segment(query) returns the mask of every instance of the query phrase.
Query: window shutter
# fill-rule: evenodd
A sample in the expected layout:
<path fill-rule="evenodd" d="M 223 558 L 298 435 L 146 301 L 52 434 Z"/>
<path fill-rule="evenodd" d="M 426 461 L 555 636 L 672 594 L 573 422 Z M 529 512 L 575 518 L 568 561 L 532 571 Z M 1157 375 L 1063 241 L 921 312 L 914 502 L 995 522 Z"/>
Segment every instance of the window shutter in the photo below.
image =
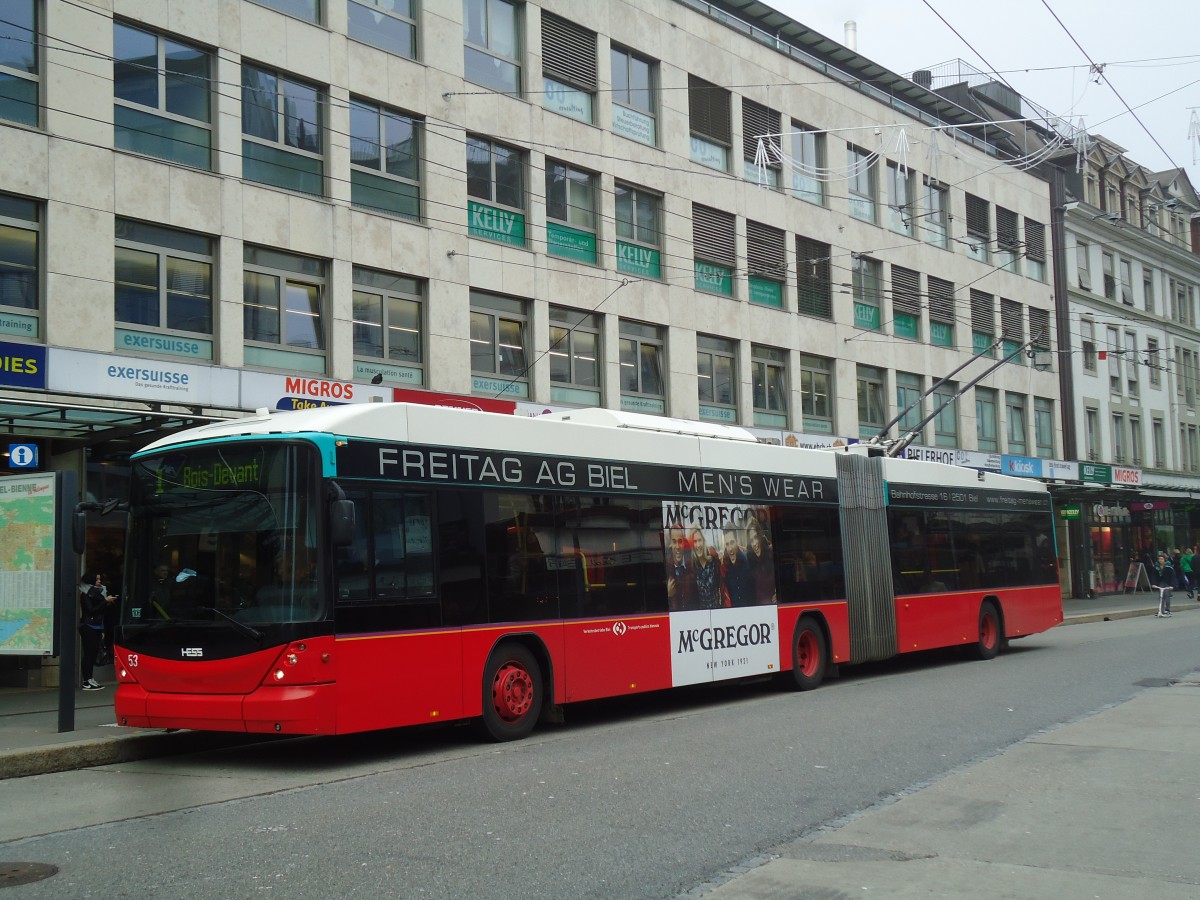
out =
<path fill-rule="evenodd" d="M 1042 348 L 1050 348 L 1050 314 L 1048 310 L 1030 307 L 1028 312 L 1031 338 L 1036 340 L 1036 346 Z"/>
<path fill-rule="evenodd" d="M 543 73 L 554 79 L 588 91 L 594 91 L 597 86 L 597 68 L 596 33 L 543 11 L 541 19 L 542 33 Z"/>
<path fill-rule="evenodd" d="M 1002 335 L 1005 340 L 1019 343 L 1024 341 L 1023 313 L 1022 304 L 1001 297 L 1001 317 Z"/>
<path fill-rule="evenodd" d="M 732 214 L 693 204 L 693 233 L 694 253 L 696 257 L 731 268 L 735 267 L 736 258 L 734 229 L 735 225 L 735 218 Z"/>
<path fill-rule="evenodd" d="M 966 194 L 966 205 L 967 230 L 970 234 L 990 239 L 991 232 L 990 227 L 990 205 L 988 201 L 973 195 Z"/>
<path fill-rule="evenodd" d="M 798 311 L 802 314 L 828 319 L 832 317 L 832 297 L 830 245 L 797 236 L 796 241 L 798 305 Z"/>
<path fill-rule="evenodd" d="M 690 130 L 699 135 L 727 145 L 731 143 L 731 125 L 730 92 L 689 74 L 689 108 Z"/>
<path fill-rule="evenodd" d="M 747 251 L 749 274 L 783 281 L 786 275 L 785 234 L 782 230 L 764 224 L 747 220 Z"/>
<path fill-rule="evenodd" d="M 893 309 L 894 313 L 902 313 L 916 316 L 920 315 L 920 274 L 913 270 L 891 265 L 891 285 Z"/>
<path fill-rule="evenodd" d="M 1004 250 L 1015 250 L 1019 244 L 1018 217 L 1015 212 L 1001 207 L 996 207 L 997 245 Z"/>
<path fill-rule="evenodd" d="M 778 149 L 780 140 L 780 113 L 748 99 L 742 99 L 743 126 L 743 154 L 746 161 L 755 161 L 760 137 L 767 149 L 768 167 L 778 169 L 782 167 L 779 154 L 771 150 L 772 145 Z M 768 139 L 763 135 L 772 135 Z"/>
<path fill-rule="evenodd" d="M 1027 257 L 1033 260 L 1045 261 L 1045 226 L 1041 223 L 1026 217 L 1025 222 L 1025 244 Z"/>
<path fill-rule="evenodd" d="M 994 334 L 995 320 L 994 299 L 993 295 L 974 289 L 970 289 L 971 318 L 973 330 L 989 334 Z"/>
<path fill-rule="evenodd" d="M 953 324 L 955 320 L 954 286 L 952 282 L 930 275 L 927 279 L 929 302 L 929 313 L 931 320 L 943 323 Z"/>

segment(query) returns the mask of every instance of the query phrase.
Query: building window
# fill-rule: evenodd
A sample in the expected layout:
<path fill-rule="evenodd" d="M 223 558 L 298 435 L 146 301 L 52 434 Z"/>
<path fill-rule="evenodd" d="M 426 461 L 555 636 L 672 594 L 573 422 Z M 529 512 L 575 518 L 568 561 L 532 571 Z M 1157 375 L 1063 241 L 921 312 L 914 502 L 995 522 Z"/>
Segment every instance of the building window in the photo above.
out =
<path fill-rule="evenodd" d="M 751 353 L 751 375 L 753 396 L 754 424 L 758 426 L 788 428 L 787 407 L 787 353 L 783 350 L 752 344 Z"/>
<path fill-rule="evenodd" d="M 547 250 L 549 254 L 591 264 L 597 264 L 596 190 L 597 176 L 592 173 L 572 168 L 568 164 L 547 158 L 545 172 L 545 189 L 547 224 Z"/>
<path fill-rule="evenodd" d="M 114 144 L 118 148 L 202 169 L 210 169 L 212 140 L 210 94 L 211 53 L 200 48 L 118 22 L 114 26 Z"/>
<path fill-rule="evenodd" d="M 380 374 L 385 382 L 418 386 L 425 385 L 423 341 L 424 282 L 415 278 L 353 266 L 353 343 L 355 359 L 355 378 L 364 380 Z"/>
<path fill-rule="evenodd" d="M 912 181 L 906 168 L 894 162 L 889 162 L 887 171 L 888 183 L 888 220 L 889 228 L 896 233 L 913 236 L 914 232 L 914 198 L 912 192 Z"/>
<path fill-rule="evenodd" d="M 886 389 L 885 372 L 880 368 L 858 365 L 857 370 L 857 400 L 859 429 L 858 434 L 861 439 L 873 438 L 881 433 L 886 422 Z"/>
<path fill-rule="evenodd" d="M 952 282 L 931 275 L 927 277 L 927 290 L 929 306 L 929 337 L 930 343 L 938 346 L 951 347 L 955 346 L 955 326 L 956 320 L 955 287 Z"/>
<path fill-rule="evenodd" d="M 1088 372 L 1097 372 L 1097 355 L 1095 337 L 1095 326 L 1093 320 L 1083 319 L 1080 323 L 1082 358 L 1083 369 Z"/>
<path fill-rule="evenodd" d="M 480 137 L 467 135 L 467 178 L 469 235 L 521 247 L 526 245 L 525 186 L 526 155 L 523 151 Z"/>
<path fill-rule="evenodd" d="M 783 308 L 783 291 L 787 273 L 785 243 L 785 234 L 782 230 L 747 219 L 747 253 L 749 298 L 751 302 L 778 308 Z"/>
<path fill-rule="evenodd" d="M 619 271 L 638 276 L 657 279 L 662 278 L 660 214 L 661 199 L 659 195 L 617 181 L 614 186 L 615 204 L 617 267 Z"/>
<path fill-rule="evenodd" d="M 621 382 L 621 408 L 628 411 L 661 414 L 666 412 L 665 391 L 665 351 L 664 328 L 622 319 L 619 323 L 619 363 Z"/>
<path fill-rule="evenodd" d="M 35 127 L 39 124 L 39 91 L 38 0 L 8 0 L 0 17 L 0 119 Z"/>
<path fill-rule="evenodd" d="M 897 412 L 900 416 L 897 423 L 902 433 L 906 433 L 916 428 L 924 417 L 923 386 L 922 376 L 913 373 L 896 372 L 896 388 Z M 917 434 L 917 440 L 921 440 L 923 435 Z"/>
<path fill-rule="evenodd" d="M 774 188 L 781 187 L 782 153 L 780 145 L 781 116 L 779 112 L 746 98 L 742 99 L 744 178 L 757 184 Z"/>
<path fill-rule="evenodd" d="M 1085 435 L 1087 459 L 1093 462 L 1098 461 L 1099 433 L 1099 413 L 1097 409 L 1086 409 L 1085 414 Z"/>
<path fill-rule="evenodd" d="M 1078 285 L 1083 290 L 1091 291 L 1090 265 L 1089 263 L 1090 247 L 1088 243 L 1077 238 L 1075 250 Z"/>
<path fill-rule="evenodd" d="M 612 125 L 614 133 L 651 146 L 657 146 L 657 128 L 656 85 L 657 63 L 630 50 L 613 45 L 611 49 L 612 84 Z"/>
<path fill-rule="evenodd" d="M 365 101 L 352 98 L 350 106 L 351 202 L 357 206 L 419 221 L 421 217 L 421 121 L 405 114 Z"/>
<path fill-rule="evenodd" d="M 213 335 L 213 242 L 209 237 L 118 218 L 115 227 L 116 239 L 114 285 L 115 290 L 116 350 L 141 351 L 209 360 L 213 359 L 213 341 L 194 338 L 198 335 Z M 187 334 L 190 338 L 171 340 L 170 334 Z"/>
<path fill-rule="evenodd" d="M 849 144 L 847 150 L 848 180 L 847 179 L 851 215 L 861 220 L 873 223 L 877 222 L 876 200 L 878 192 L 876 165 L 878 154 Z"/>
<path fill-rule="evenodd" d="M 920 274 L 915 271 L 892 264 L 891 269 L 891 287 L 893 332 L 895 336 L 911 340 L 921 340 L 921 305 Z"/>
<path fill-rule="evenodd" d="M 948 209 L 948 193 L 946 188 L 941 186 L 936 180 L 925 177 L 924 182 L 924 193 L 925 207 L 920 219 L 925 242 L 944 249 L 948 247 L 947 231 Z"/>
<path fill-rule="evenodd" d="M 1115 328 L 1106 328 L 1106 337 L 1109 383 L 1110 393 L 1116 397 L 1122 396 L 1121 348 L 1119 331 Z"/>
<path fill-rule="evenodd" d="M 291 16 L 316 24 L 321 24 L 321 0 L 250 0 L 259 5 L 277 10 Z"/>
<path fill-rule="evenodd" d="M 1154 466 L 1157 468 L 1162 468 L 1166 465 L 1165 442 L 1165 433 L 1164 424 L 1161 419 L 1156 419 L 1152 421 L 1151 431 L 1154 459 Z"/>
<path fill-rule="evenodd" d="M 999 450 L 997 432 L 997 391 L 989 388 L 975 387 L 975 404 L 977 435 L 977 446 L 980 451 L 993 452 Z"/>
<path fill-rule="evenodd" d="M 1126 368 L 1128 398 L 1135 401 L 1140 395 L 1138 375 L 1139 363 L 1137 356 L 1137 341 L 1135 332 L 1127 331 L 1124 335 L 1125 344 L 1122 353 L 1127 361 Z"/>
<path fill-rule="evenodd" d="M 735 248 L 735 215 L 693 203 L 694 285 L 696 290 L 733 297 L 733 275 L 736 263 Z"/>
<path fill-rule="evenodd" d="M 1141 419 L 1137 416 L 1130 416 L 1129 421 L 1129 438 L 1130 464 L 1137 466 L 1143 464 L 1143 437 L 1141 427 Z"/>
<path fill-rule="evenodd" d="M 1143 298 L 1145 312 L 1155 313 L 1155 301 L 1154 280 L 1152 272 L 1144 271 L 1143 276 Z"/>
<path fill-rule="evenodd" d="M 1011 392 L 1006 392 L 1005 398 L 1006 402 L 1007 444 L 1009 454 L 1024 456 L 1027 452 L 1027 434 L 1026 399 L 1024 395 Z"/>
<path fill-rule="evenodd" d="M 1147 354 L 1146 365 L 1148 369 L 1150 384 L 1157 387 L 1161 384 L 1161 370 L 1160 349 L 1158 340 L 1153 338 L 1148 338 L 1146 350 Z"/>
<path fill-rule="evenodd" d="M 327 371 L 325 351 L 324 297 L 326 289 L 326 266 L 325 261 L 247 244 L 244 248 L 243 320 L 246 364 L 250 365 L 323 374 Z"/>
<path fill-rule="evenodd" d="M 814 130 L 811 126 L 792 120 L 791 159 L 791 178 L 793 195 L 803 200 L 820 205 L 826 204 L 825 180 L 827 176 L 826 167 L 825 135 Z"/>
<path fill-rule="evenodd" d="M 40 289 L 39 275 L 40 263 L 40 207 L 36 202 L 7 195 L 0 194 L 0 312 L 0 335 L 10 335 L 28 338 L 41 337 L 40 319 L 38 314 Z"/>
<path fill-rule="evenodd" d="M 513 96 L 520 96 L 522 88 L 520 58 L 520 16 L 517 4 L 503 0 L 464 0 L 464 41 L 465 61 L 464 76 L 467 81 Z"/>
<path fill-rule="evenodd" d="M 1131 306 L 1134 304 L 1132 281 L 1132 266 L 1130 261 L 1122 258 L 1119 263 L 1121 299 L 1123 304 Z"/>
<path fill-rule="evenodd" d="M 969 193 L 966 196 L 966 244 L 968 256 L 985 263 L 990 260 L 991 227 L 990 202 Z"/>
<path fill-rule="evenodd" d="M 1046 269 L 1045 226 L 1041 223 L 1026 217 L 1024 221 L 1025 237 L 1025 273 L 1027 277 L 1040 282 L 1044 282 L 1046 278 Z"/>
<path fill-rule="evenodd" d="M 803 427 L 806 432 L 825 434 L 832 434 L 834 430 L 832 381 L 833 377 L 833 360 L 805 354 L 801 354 L 800 386 Z"/>
<path fill-rule="evenodd" d="M 732 424 L 737 422 L 736 397 L 737 367 L 736 342 L 722 338 L 697 335 L 697 371 L 700 419 Z"/>
<path fill-rule="evenodd" d="M 1190 411 L 1196 408 L 1196 354 L 1192 350 L 1176 347 L 1177 395 Z"/>
<path fill-rule="evenodd" d="M 472 290 L 470 294 L 470 347 L 473 393 L 520 398 L 528 398 L 530 394 L 527 346 L 528 319 L 525 302 L 519 299 Z"/>
<path fill-rule="evenodd" d="M 348 36 L 352 39 L 376 47 L 394 55 L 414 60 L 417 56 L 415 0 L 348 0 Z"/>
<path fill-rule="evenodd" d="M 726 89 L 689 75 L 688 80 L 689 114 L 691 140 L 690 159 L 704 166 L 724 172 L 729 171 L 729 156 L 731 144 L 731 93 Z"/>
<path fill-rule="evenodd" d="M 549 353 L 552 402 L 597 407 L 601 402 L 601 316 L 594 314 L 552 305 L 549 310 L 550 328 L 550 346 Z"/>
<path fill-rule="evenodd" d="M 970 294 L 972 336 L 972 348 L 975 353 L 985 353 L 989 357 L 995 357 L 994 345 L 996 336 L 995 329 L 995 312 L 994 295 L 971 287 Z"/>
<path fill-rule="evenodd" d="M 545 108 L 589 124 L 593 123 L 594 96 L 597 86 L 597 33 L 542 10 L 541 14 L 543 79 L 543 104 Z"/>
<path fill-rule="evenodd" d="M 1028 311 L 1030 342 L 1030 350 L 1026 353 L 1027 358 L 1032 358 L 1039 371 L 1053 370 L 1055 356 L 1051 350 L 1051 337 L 1050 310 L 1029 307 Z"/>
<path fill-rule="evenodd" d="M 1015 352 L 1015 356 L 1010 359 L 1010 363 L 1021 365 L 1025 364 L 1026 358 L 1022 352 L 1018 352 L 1026 342 L 1024 320 L 1024 309 L 1021 304 L 1001 297 L 1000 301 L 1002 348 L 1003 356 L 1008 357 Z"/>
<path fill-rule="evenodd" d="M 318 88 L 246 63 L 242 68 L 242 128 L 243 176 L 246 180 L 315 195 L 323 194 L 323 132 L 325 93 Z"/>
<path fill-rule="evenodd" d="M 882 292 L 881 267 L 880 262 L 862 255 L 854 255 L 852 263 L 852 285 L 854 305 L 854 323 L 856 327 L 871 330 L 879 330 L 881 326 L 881 312 L 880 308 Z"/>
<path fill-rule="evenodd" d="M 826 319 L 832 319 L 831 249 L 830 245 L 796 236 L 798 312 L 805 315 Z"/>
<path fill-rule="evenodd" d="M 1053 458 L 1055 450 L 1055 432 L 1053 416 L 1053 400 L 1044 398 L 1035 398 L 1034 407 L 1035 451 L 1037 456 L 1043 458 Z"/>
<path fill-rule="evenodd" d="M 955 396 L 958 390 L 957 384 L 953 382 L 946 382 L 933 391 L 933 408 L 937 410 L 934 420 L 934 432 L 935 446 L 942 447 L 958 447 L 958 402 Z"/>
<path fill-rule="evenodd" d="M 1018 215 L 1014 212 L 1005 208 L 996 206 L 996 242 L 995 265 L 999 268 L 1015 273 L 1019 271 L 1018 263 L 1020 244 Z"/>
<path fill-rule="evenodd" d="M 1102 267 L 1104 286 L 1104 296 L 1111 301 L 1116 301 L 1117 297 L 1116 288 L 1115 265 L 1114 255 L 1109 252 L 1105 251 L 1102 254 Z"/>
<path fill-rule="evenodd" d="M 1112 462 L 1118 465 L 1125 464 L 1126 460 L 1125 451 L 1125 420 L 1123 415 L 1114 413 L 1112 416 Z"/>

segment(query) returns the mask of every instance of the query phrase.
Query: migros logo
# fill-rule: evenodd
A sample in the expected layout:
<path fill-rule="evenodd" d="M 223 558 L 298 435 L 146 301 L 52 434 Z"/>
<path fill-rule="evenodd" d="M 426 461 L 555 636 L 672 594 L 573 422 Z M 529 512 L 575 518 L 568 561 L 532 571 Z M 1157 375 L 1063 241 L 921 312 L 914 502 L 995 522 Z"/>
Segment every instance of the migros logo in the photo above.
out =
<path fill-rule="evenodd" d="M 286 377 L 285 382 L 285 394 L 300 394 L 312 397 L 345 400 L 353 399 L 354 385 L 350 383 L 333 382 L 321 379 L 313 379 L 298 377 Z"/>

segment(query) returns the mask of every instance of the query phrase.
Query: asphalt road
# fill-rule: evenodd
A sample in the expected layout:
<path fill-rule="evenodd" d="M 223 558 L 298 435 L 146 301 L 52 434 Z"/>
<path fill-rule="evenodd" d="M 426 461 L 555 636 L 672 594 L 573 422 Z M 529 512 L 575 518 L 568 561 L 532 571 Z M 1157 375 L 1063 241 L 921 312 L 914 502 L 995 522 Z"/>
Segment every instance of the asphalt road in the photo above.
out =
<path fill-rule="evenodd" d="M 949 652 L 854 669 L 812 694 L 788 694 L 765 684 L 688 691 L 569 709 L 566 725 L 544 727 L 523 743 L 484 745 L 466 728 L 398 731 L 346 739 L 294 739 L 224 751 L 0 782 L 0 859 L 59 865 L 55 877 L 11 890 L 14 897 L 247 897 L 277 894 L 294 898 L 361 897 L 667 898 L 698 893 L 774 848 L 845 820 L 885 799 L 913 790 L 1036 733 L 1125 700 L 1149 684 L 1200 669 L 1200 615 L 1163 620 L 1148 617 L 1073 626 L 1021 641 L 994 662 L 967 662 Z"/>

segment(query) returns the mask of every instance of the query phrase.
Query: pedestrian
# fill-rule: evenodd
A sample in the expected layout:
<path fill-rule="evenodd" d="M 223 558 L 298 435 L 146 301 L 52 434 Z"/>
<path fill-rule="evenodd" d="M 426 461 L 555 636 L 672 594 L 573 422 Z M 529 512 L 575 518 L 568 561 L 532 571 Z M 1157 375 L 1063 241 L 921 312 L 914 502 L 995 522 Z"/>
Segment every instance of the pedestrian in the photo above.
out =
<path fill-rule="evenodd" d="M 79 586 L 81 612 L 78 627 L 81 640 L 80 668 L 83 691 L 101 690 L 104 686 L 99 684 L 93 677 L 96 659 L 104 639 L 104 618 L 107 602 L 101 574 L 88 572 Z"/>
<path fill-rule="evenodd" d="M 1189 599 L 1194 599 L 1196 587 L 1195 583 L 1194 560 L 1195 551 L 1193 547 L 1188 547 L 1181 556 L 1180 565 L 1182 586 L 1186 591 Z"/>
<path fill-rule="evenodd" d="M 1179 587 L 1178 574 L 1169 557 L 1165 551 L 1160 551 L 1156 568 L 1158 589 L 1160 597 L 1159 607 L 1156 617 L 1172 617 L 1171 608 L 1172 590 Z"/>

